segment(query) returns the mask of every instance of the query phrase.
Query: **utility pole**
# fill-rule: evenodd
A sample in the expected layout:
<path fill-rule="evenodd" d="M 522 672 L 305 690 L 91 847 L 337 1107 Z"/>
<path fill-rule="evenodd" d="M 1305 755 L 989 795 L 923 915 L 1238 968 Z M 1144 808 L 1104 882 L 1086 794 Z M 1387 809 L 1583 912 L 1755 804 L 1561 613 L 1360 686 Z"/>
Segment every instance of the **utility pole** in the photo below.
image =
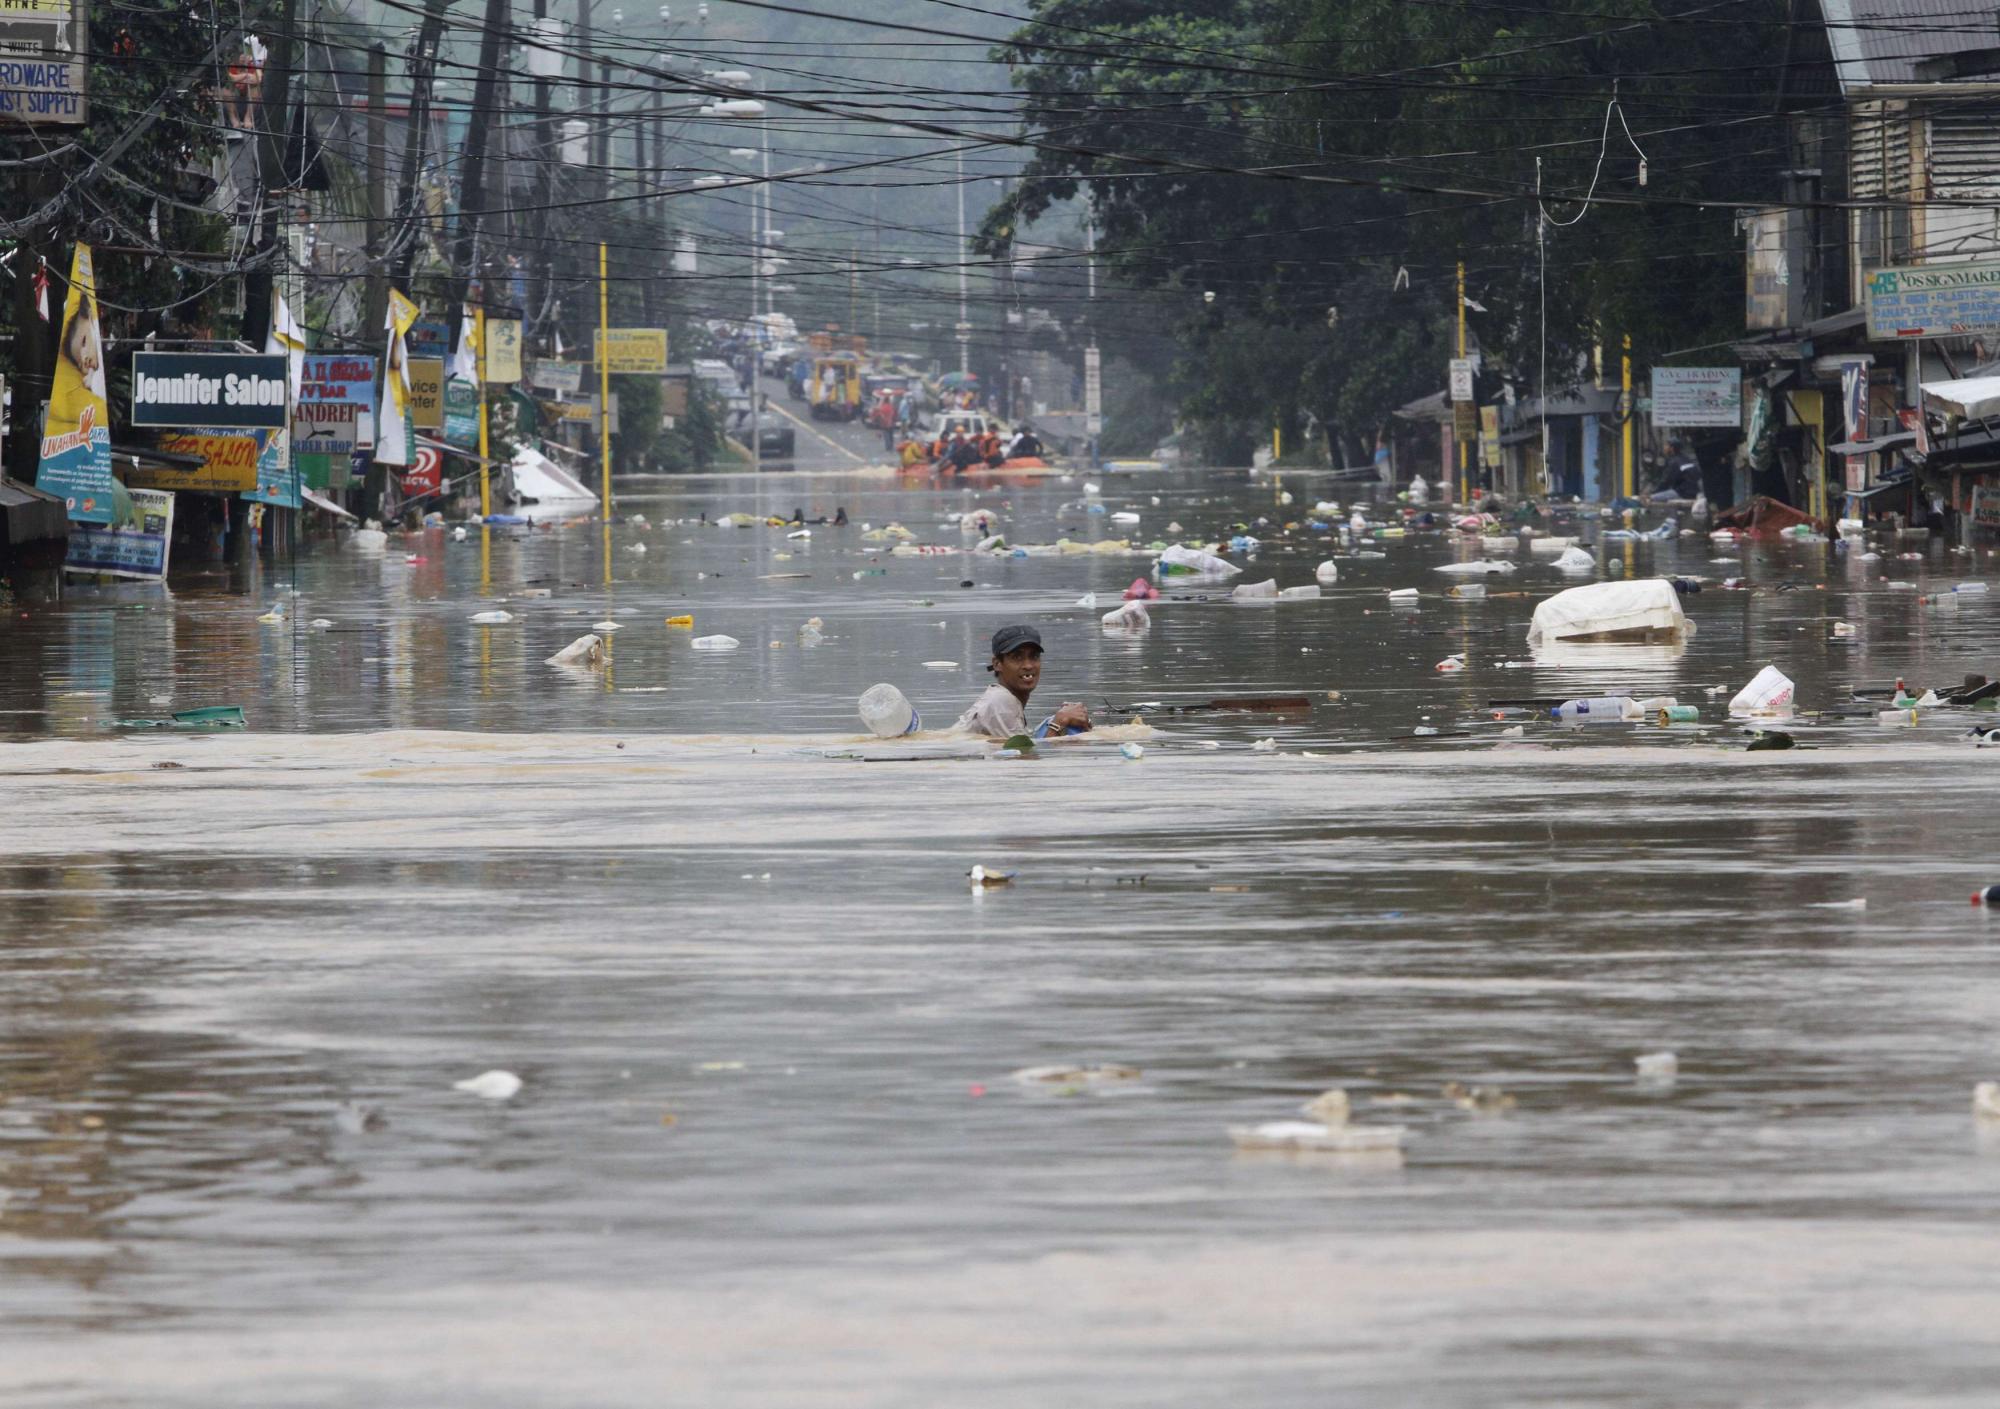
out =
<path fill-rule="evenodd" d="M 396 214 L 399 221 L 408 220 L 412 227 L 417 223 L 417 184 L 424 151 L 424 132 L 427 127 L 437 51 L 449 0 L 426 0 L 425 11 L 409 61 L 411 88 L 408 128 L 398 186 Z M 403 243 L 396 257 L 390 281 L 394 287 L 407 287 L 411 276 L 417 243 L 410 231 L 399 226 L 396 233 Z M 370 336 L 380 329 L 368 329 Z"/>
<path fill-rule="evenodd" d="M 246 341 L 258 343 L 269 328 L 280 209 L 275 193 L 286 188 L 285 165 L 288 143 L 289 92 L 296 23 L 297 0 L 277 0 L 276 30 L 269 48 L 259 108 L 258 166 L 260 186 L 264 194 L 264 210 L 257 244 L 267 261 L 250 275 L 246 283 L 242 333 Z"/>
<path fill-rule="evenodd" d="M 386 49 L 381 43 L 371 44 L 368 56 L 367 85 L 368 118 L 367 133 L 368 269 L 362 327 L 371 330 L 384 326 L 386 319 L 387 272 L 383 262 L 390 239 L 387 190 Z"/>
<path fill-rule="evenodd" d="M 12 390 L 12 411 L 6 459 L 7 472 L 23 483 L 34 484 L 39 468 L 41 424 L 39 408 L 49 398 L 52 379 L 51 344 L 58 301 L 51 279 L 51 323 L 42 323 L 35 290 L 36 275 L 47 252 L 55 250 L 46 232 L 21 241 L 15 254 L 13 316 L 15 333 L 9 382 Z M 46 165 L 34 165 L 24 171 L 23 208 L 37 208 L 46 200 L 52 181 Z"/>
<path fill-rule="evenodd" d="M 961 374 L 969 373 L 969 347 L 971 331 L 968 315 L 968 293 L 966 261 L 966 228 L 963 150 L 962 146 L 955 152 L 956 170 L 958 242 L 958 317 L 955 332 L 959 346 L 959 370 Z"/>
<path fill-rule="evenodd" d="M 1457 307 L 1457 357 L 1463 361 L 1467 356 L 1465 269 L 1463 261 L 1457 263 L 1456 289 Z M 1469 465 L 1469 447 L 1465 435 L 1457 434 L 1458 428 L 1455 424 L 1454 428 L 1457 441 L 1459 478 L 1461 502 L 1472 502 Z"/>
<path fill-rule="evenodd" d="M 496 90 L 500 80 L 499 63 L 501 35 L 508 21 L 508 0 L 488 0 L 465 147 L 466 169 L 461 192 L 457 246 L 453 263 L 461 273 L 460 300 L 469 298 L 469 283 L 481 275 L 476 263 L 489 258 L 480 243 L 486 200 L 486 167 L 490 133 L 499 120 Z M 487 302 L 482 280 L 480 299 Z"/>
<path fill-rule="evenodd" d="M 536 312 L 549 307 L 553 270 L 548 238 L 549 207 L 553 198 L 553 173 L 559 154 L 556 148 L 555 127 L 551 111 L 550 87 L 544 62 L 533 64 L 534 149 L 539 157 L 536 167 L 534 209 L 531 219 L 536 276 L 531 285 Z M 533 0 L 534 27 L 538 38 L 542 37 L 547 13 L 547 0 Z"/>

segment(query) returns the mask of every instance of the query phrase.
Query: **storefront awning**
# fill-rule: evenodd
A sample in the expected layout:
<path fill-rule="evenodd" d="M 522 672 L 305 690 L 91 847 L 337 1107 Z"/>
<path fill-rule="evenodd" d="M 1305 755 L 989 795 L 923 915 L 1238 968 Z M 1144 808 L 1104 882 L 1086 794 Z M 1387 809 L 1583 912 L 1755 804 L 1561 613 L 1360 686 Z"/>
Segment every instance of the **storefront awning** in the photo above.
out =
<path fill-rule="evenodd" d="M 60 497 L 0 475 L 0 547 L 15 546 L 44 541 L 61 543 L 69 533 L 64 500 Z"/>
<path fill-rule="evenodd" d="M 1827 447 L 1831 452 L 1846 456 L 1859 456 L 1891 450 L 1914 444 L 1917 438 L 1914 431 L 1894 433 L 1872 439 L 1837 442 Z"/>
<path fill-rule="evenodd" d="M 1922 387 L 1925 408 L 1973 420 L 1982 420 L 2000 414 L 2000 376 L 1983 376 L 1924 383 Z"/>
<path fill-rule="evenodd" d="M 1845 498 L 1851 502 L 1866 503 L 1886 495 L 1911 489 L 1915 481 L 1911 478 L 1903 478 L 1872 485 L 1860 490 L 1845 491 Z"/>
<path fill-rule="evenodd" d="M 355 515 L 315 490 L 304 487 L 301 491 L 303 499 L 315 507 L 331 513 L 340 518 L 351 520 L 356 520 Z"/>

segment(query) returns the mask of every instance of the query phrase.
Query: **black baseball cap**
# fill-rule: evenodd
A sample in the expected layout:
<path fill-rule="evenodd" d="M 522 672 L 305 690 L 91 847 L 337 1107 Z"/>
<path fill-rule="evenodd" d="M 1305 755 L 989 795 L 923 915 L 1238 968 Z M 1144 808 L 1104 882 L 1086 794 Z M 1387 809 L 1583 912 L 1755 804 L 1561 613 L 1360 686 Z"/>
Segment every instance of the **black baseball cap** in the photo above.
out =
<path fill-rule="evenodd" d="M 1040 635 L 1033 626 L 1018 624 L 1001 627 L 992 637 L 992 656 L 1002 657 L 1025 645 L 1034 645 L 1039 651 L 1043 646 Z"/>

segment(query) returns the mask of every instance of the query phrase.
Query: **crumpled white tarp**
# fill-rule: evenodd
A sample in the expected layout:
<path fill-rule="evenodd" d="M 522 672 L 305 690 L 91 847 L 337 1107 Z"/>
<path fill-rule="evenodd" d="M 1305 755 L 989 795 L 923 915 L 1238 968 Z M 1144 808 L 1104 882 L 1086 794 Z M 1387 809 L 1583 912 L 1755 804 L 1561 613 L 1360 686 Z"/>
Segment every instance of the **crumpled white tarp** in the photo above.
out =
<path fill-rule="evenodd" d="M 1164 549 L 1155 570 L 1162 576 L 1168 575 L 1169 570 L 1206 577 L 1231 577 L 1242 573 L 1242 568 L 1208 552 L 1176 544 Z"/>
<path fill-rule="evenodd" d="M 1621 637 L 1654 640 L 1680 640 L 1693 632 L 1671 583 L 1663 578 L 1590 584 L 1567 589 L 1537 605 L 1527 637 L 1530 647 L 1551 641 Z"/>

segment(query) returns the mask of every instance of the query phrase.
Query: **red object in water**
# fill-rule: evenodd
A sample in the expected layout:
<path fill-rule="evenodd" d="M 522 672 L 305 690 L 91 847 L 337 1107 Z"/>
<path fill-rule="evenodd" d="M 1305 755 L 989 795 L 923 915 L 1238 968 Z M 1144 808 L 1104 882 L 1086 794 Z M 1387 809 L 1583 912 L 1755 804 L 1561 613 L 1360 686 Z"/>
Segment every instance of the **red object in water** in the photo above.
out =
<path fill-rule="evenodd" d="M 985 1096 L 987 1088 L 982 1084 L 972 1084 L 969 1089 L 969 1094 L 975 1098 Z"/>
<path fill-rule="evenodd" d="M 1150 600 L 1158 598 L 1159 592 L 1149 580 L 1139 576 L 1123 594 L 1124 600 Z"/>

